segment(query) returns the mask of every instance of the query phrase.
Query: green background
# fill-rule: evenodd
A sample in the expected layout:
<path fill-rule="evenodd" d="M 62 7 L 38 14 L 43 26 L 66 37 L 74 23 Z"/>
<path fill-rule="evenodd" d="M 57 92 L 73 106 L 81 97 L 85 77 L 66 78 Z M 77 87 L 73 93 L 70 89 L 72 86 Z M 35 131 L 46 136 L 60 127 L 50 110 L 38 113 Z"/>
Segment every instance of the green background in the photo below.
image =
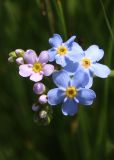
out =
<path fill-rule="evenodd" d="M 105 79 L 95 78 L 93 88 L 97 95 L 97 97 L 92 107 L 80 106 L 78 114 L 73 117 L 67 117 L 63 116 L 59 107 L 54 109 L 53 119 L 49 126 L 38 126 L 33 120 L 34 114 L 31 107 L 35 99 L 32 89 L 33 82 L 23 78 L 18 75 L 18 67 L 14 64 L 9 64 L 7 60 L 9 52 L 10 52 L 18 48 L 27 49 L 33 49 L 39 53 L 40 51 L 49 49 L 48 39 L 55 33 L 59 33 L 65 40 L 74 34 L 77 36 L 76 41 L 81 44 L 84 49 L 87 49 L 91 44 L 96 44 L 105 50 L 105 55 L 102 61 L 112 69 L 114 68 L 114 58 L 113 54 L 114 50 L 114 4 L 113 0 L 60 0 L 0 0 L 0 160 L 64 160 L 114 160 L 114 104 L 113 100 L 114 96 L 114 81 L 112 77 Z"/>

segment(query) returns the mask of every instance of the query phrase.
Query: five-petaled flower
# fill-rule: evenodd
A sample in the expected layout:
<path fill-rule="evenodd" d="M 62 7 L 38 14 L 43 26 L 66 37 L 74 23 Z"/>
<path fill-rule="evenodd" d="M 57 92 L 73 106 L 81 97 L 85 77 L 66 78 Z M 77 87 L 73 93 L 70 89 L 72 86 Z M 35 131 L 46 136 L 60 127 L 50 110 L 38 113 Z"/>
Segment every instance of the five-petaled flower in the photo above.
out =
<path fill-rule="evenodd" d="M 73 77 L 71 78 L 67 72 L 63 70 L 58 72 L 53 73 L 53 80 L 55 84 L 56 84 L 58 88 L 51 89 L 48 93 L 47 95 L 48 97 L 48 103 L 53 106 L 53 105 L 57 105 L 61 103 L 62 103 L 62 113 L 65 115 L 73 115 L 77 112 L 78 108 L 77 104 L 79 103 L 85 105 L 90 105 L 92 104 L 94 99 L 96 96 L 95 92 L 93 90 L 85 88 L 85 87 L 87 84 L 89 79 L 88 74 L 84 72 L 81 70 L 77 70 L 77 71 Z"/>
<path fill-rule="evenodd" d="M 85 86 L 88 88 L 90 88 L 92 86 L 93 82 L 93 77 L 94 75 L 99 77 L 102 78 L 107 78 L 111 71 L 110 70 L 107 66 L 102 64 L 98 63 L 99 59 L 100 61 L 104 55 L 104 51 L 101 49 L 96 45 L 94 45 L 90 46 L 86 51 L 84 51 L 80 48 L 79 52 L 82 54 L 78 55 L 78 59 L 75 63 L 72 63 L 72 61 L 68 61 L 67 59 L 67 64 L 64 68 L 64 70 L 68 71 L 71 74 L 75 74 L 75 73 L 77 69 L 78 66 L 79 69 L 83 69 L 83 71 L 87 73 L 89 77 L 89 81 L 87 85 Z M 78 61 L 78 64 L 77 62 Z"/>
<path fill-rule="evenodd" d="M 77 36 L 72 36 L 70 39 L 63 43 L 63 41 L 60 35 L 58 34 L 54 34 L 52 38 L 49 39 L 49 42 L 52 47 L 52 48 L 48 50 L 49 57 L 49 61 L 51 62 L 55 60 L 57 61 L 55 62 L 63 67 L 66 66 L 67 63 L 66 62 L 67 59 L 69 59 L 73 61 L 75 61 L 77 59 L 78 55 L 77 53 L 79 53 L 78 50 L 80 49 L 80 45 L 79 47 L 78 43 L 74 42 L 74 40 L 76 37 Z"/>
<path fill-rule="evenodd" d="M 53 73 L 54 69 L 54 66 L 50 64 L 46 64 L 48 61 L 48 55 L 47 51 L 42 51 L 39 56 L 39 58 L 36 54 L 35 51 L 31 50 L 27 50 L 25 53 L 23 58 L 26 64 L 20 65 L 19 68 L 19 74 L 23 77 L 29 77 L 30 75 L 30 80 L 34 81 L 35 82 L 41 81 L 43 79 L 43 75 L 45 76 L 49 76 Z"/>

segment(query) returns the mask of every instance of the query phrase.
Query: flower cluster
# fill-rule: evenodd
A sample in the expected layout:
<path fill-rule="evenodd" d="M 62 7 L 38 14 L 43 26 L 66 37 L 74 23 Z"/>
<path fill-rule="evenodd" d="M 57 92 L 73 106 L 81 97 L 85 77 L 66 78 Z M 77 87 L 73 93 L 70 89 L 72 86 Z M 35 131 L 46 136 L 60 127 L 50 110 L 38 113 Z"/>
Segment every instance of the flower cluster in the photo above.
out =
<path fill-rule="evenodd" d="M 96 75 L 101 78 L 107 78 L 110 73 L 110 69 L 105 65 L 98 63 L 104 57 L 104 51 L 96 45 L 91 45 L 87 50 L 83 50 L 82 48 L 78 43 L 74 42 L 76 36 L 73 36 L 65 42 L 64 42 L 59 34 L 54 34 L 52 38 L 49 39 L 49 43 L 51 46 L 50 50 L 42 51 L 38 56 L 35 51 L 30 49 L 26 51 L 19 49 L 15 50 L 15 51 L 10 53 L 8 58 L 9 62 L 16 62 L 19 67 L 19 75 L 23 77 L 29 77 L 30 80 L 34 82 L 33 88 L 33 92 L 38 96 L 37 102 L 33 104 L 32 109 L 35 113 L 35 120 L 42 121 L 46 123 L 49 122 L 52 116 L 52 107 L 61 104 L 62 106 L 62 113 L 65 115 L 73 115 L 77 113 L 78 109 L 78 103 L 84 105 L 91 105 L 96 97 L 95 92 L 91 88 L 93 84 L 93 79 Z M 49 85 L 48 83 L 52 82 L 55 84 Z M 54 85 L 56 85 L 56 88 L 53 88 Z M 50 78 L 44 78 L 48 76 Z M 60 68 L 59 70 L 56 68 Z"/>

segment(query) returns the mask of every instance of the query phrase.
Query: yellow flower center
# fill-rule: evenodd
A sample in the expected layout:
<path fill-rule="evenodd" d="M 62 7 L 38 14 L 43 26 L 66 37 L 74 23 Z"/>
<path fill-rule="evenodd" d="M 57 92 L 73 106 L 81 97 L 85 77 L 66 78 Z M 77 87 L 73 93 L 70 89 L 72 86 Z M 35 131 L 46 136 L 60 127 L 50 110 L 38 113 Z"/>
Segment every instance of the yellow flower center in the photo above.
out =
<path fill-rule="evenodd" d="M 66 92 L 65 92 L 67 97 L 71 98 L 71 99 L 75 97 L 77 93 L 77 91 L 75 87 L 71 86 L 69 87 L 67 87 Z"/>
<path fill-rule="evenodd" d="M 57 53 L 60 55 L 65 55 L 68 51 L 68 50 L 65 46 L 61 46 L 57 48 Z"/>
<path fill-rule="evenodd" d="M 81 62 L 83 67 L 85 68 L 89 68 L 91 64 L 91 60 L 88 58 L 83 58 Z"/>
<path fill-rule="evenodd" d="M 42 71 L 42 64 L 38 62 L 36 63 L 34 63 L 33 67 L 33 71 L 37 73 L 38 72 Z"/>

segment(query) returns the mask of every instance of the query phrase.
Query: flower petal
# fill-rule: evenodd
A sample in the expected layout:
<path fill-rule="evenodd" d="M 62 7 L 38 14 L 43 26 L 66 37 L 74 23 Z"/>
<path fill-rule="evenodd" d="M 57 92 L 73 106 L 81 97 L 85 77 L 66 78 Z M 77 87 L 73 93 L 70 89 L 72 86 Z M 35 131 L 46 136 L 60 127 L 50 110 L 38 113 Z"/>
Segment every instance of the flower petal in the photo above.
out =
<path fill-rule="evenodd" d="M 48 51 L 42 51 L 39 56 L 39 62 L 42 63 L 47 63 L 49 59 L 49 56 Z"/>
<path fill-rule="evenodd" d="M 63 70 L 61 70 L 61 71 L 53 73 L 52 77 L 53 75 L 53 80 L 55 84 L 59 87 L 67 89 L 65 88 L 68 87 L 70 80 L 70 78 L 67 72 Z"/>
<path fill-rule="evenodd" d="M 75 73 L 77 69 L 79 64 L 76 62 L 77 63 L 73 63 L 71 60 L 67 59 L 66 60 L 67 65 L 62 69 L 66 70 L 69 74 L 74 74 Z"/>
<path fill-rule="evenodd" d="M 77 36 L 73 36 L 67 40 L 64 44 L 69 48 L 72 47 L 74 40 L 76 37 Z"/>
<path fill-rule="evenodd" d="M 42 80 L 43 77 L 44 76 L 38 73 L 34 73 L 30 76 L 30 80 L 35 81 L 33 82 L 37 82 L 41 80 Z"/>
<path fill-rule="evenodd" d="M 76 52 L 72 50 L 71 52 L 70 50 L 66 56 L 68 59 L 74 62 L 81 62 L 79 61 L 83 58 L 82 54 L 78 53 L 76 53 Z"/>
<path fill-rule="evenodd" d="M 89 47 L 85 52 L 85 57 L 87 57 L 91 59 L 93 63 L 94 62 L 99 61 L 101 58 L 102 60 L 102 58 L 104 55 L 104 51 L 102 49 L 98 49 L 100 48 L 96 45 L 93 45 Z"/>
<path fill-rule="evenodd" d="M 57 88 L 56 88 L 49 90 L 49 91 L 47 95 L 48 99 L 48 103 L 51 105 L 56 105 L 60 103 L 64 100 L 65 95 L 64 92 Z"/>
<path fill-rule="evenodd" d="M 78 95 L 75 97 L 80 101 L 78 102 L 84 105 L 90 105 L 94 102 L 93 101 L 96 97 L 96 95 L 94 91 L 93 90 L 84 88 L 85 89 L 81 89 L 78 91 Z"/>
<path fill-rule="evenodd" d="M 43 70 L 41 71 L 43 71 L 45 76 L 50 76 L 54 71 L 54 66 L 50 64 L 46 64 L 45 66 L 44 64 Z"/>
<path fill-rule="evenodd" d="M 33 50 L 30 49 L 26 51 L 23 58 L 24 58 L 24 61 L 29 64 L 34 64 L 36 62 L 37 58 L 36 52 Z"/>
<path fill-rule="evenodd" d="M 27 64 L 22 64 L 24 65 L 20 65 L 19 68 L 19 74 L 23 77 L 27 77 L 31 75 L 32 73 L 32 67 L 31 67 Z"/>
<path fill-rule="evenodd" d="M 85 88 L 89 88 L 88 89 L 92 87 L 93 83 L 93 76 L 88 75 L 89 77 L 89 81 L 85 87 Z"/>
<path fill-rule="evenodd" d="M 76 114 L 77 110 L 78 112 L 78 107 L 76 101 L 75 103 L 74 99 L 72 100 L 68 99 L 63 103 L 62 108 L 62 113 L 67 116 L 67 115 L 74 116 L 72 115 Z"/>
<path fill-rule="evenodd" d="M 49 42 L 52 47 L 57 47 L 62 44 L 62 39 L 60 35 L 58 34 L 54 34 L 52 38 L 49 39 Z"/>
<path fill-rule="evenodd" d="M 72 50 L 74 50 L 76 54 L 79 53 L 80 53 L 80 54 L 84 52 L 82 48 L 78 43 L 74 42 L 72 48 Z"/>
<path fill-rule="evenodd" d="M 57 53 L 56 52 L 54 49 L 50 49 L 49 51 L 48 49 L 49 61 L 51 62 L 55 60 L 55 57 Z"/>
<path fill-rule="evenodd" d="M 66 66 L 66 60 L 64 55 L 59 55 L 58 53 L 55 57 L 56 61 L 56 63 L 62 66 L 62 67 Z"/>
<path fill-rule="evenodd" d="M 99 64 L 100 63 L 96 63 L 92 65 L 92 67 L 94 70 L 94 74 L 99 77 L 103 78 L 107 78 L 108 76 L 111 72 L 111 70 L 109 69 L 110 68 L 105 65 Z"/>
<path fill-rule="evenodd" d="M 74 42 L 72 48 L 68 53 L 67 55 L 66 53 L 66 57 L 67 57 L 74 62 L 81 62 L 79 61 L 83 58 L 83 54 L 84 52 L 78 43 Z"/>
<path fill-rule="evenodd" d="M 71 82 L 72 86 L 75 86 L 77 88 L 84 87 L 88 84 L 89 80 L 89 77 L 87 73 L 85 72 L 83 72 L 85 71 L 79 68 L 75 73 L 75 75 L 73 77 Z"/>

